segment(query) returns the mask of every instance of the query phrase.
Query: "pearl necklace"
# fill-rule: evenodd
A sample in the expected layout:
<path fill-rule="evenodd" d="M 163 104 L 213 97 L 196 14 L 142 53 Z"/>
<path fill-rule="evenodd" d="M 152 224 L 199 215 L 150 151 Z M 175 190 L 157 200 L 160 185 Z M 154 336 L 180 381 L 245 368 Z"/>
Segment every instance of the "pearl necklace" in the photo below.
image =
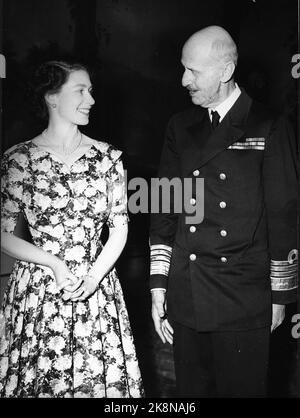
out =
<path fill-rule="evenodd" d="M 57 149 L 49 144 L 50 141 L 48 137 L 47 136 L 47 129 L 46 129 L 42 132 L 42 136 L 47 142 L 47 144 L 46 145 L 53 150 L 53 151 L 58 152 L 67 157 L 73 154 L 80 146 L 82 142 L 82 134 L 79 130 L 79 140 L 75 147 L 69 149 L 62 146 L 62 151 L 57 151 Z"/>

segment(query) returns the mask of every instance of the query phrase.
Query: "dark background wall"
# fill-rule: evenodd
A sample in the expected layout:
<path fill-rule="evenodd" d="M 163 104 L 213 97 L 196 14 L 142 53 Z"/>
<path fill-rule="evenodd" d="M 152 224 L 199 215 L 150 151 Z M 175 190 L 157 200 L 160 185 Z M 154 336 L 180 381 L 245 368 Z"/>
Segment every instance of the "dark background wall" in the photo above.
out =
<path fill-rule="evenodd" d="M 124 161 L 130 177 L 139 176 L 147 179 L 155 175 L 163 142 L 164 130 L 169 117 L 174 113 L 190 105 L 189 97 L 181 86 L 182 68 L 180 62 L 181 48 L 186 39 L 195 31 L 205 26 L 213 24 L 221 25 L 231 33 L 239 48 L 239 64 L 236 76 L 238 81 L 253 97 L 286 114 L 296 126 L 296 107 L 297 103 L 296 82 L 291 76 L 291 56 L 297 52 L 297 0 L 243 0 L 237 1 L 219 0 L 4 0 L 4 18 L 3 49 L 7 62 L 7 77 L 3 85 L 3 126 L 2 149 L 4 150 L 18 142 L 29 139 L 41 131 L 43 126 L 31 111 L 26 93 L 26 83 L 33 68 L 42 61 L 69 55 L 91 65 L 95 71 L 94 81 L 96 105 L 92 113 L 89 126 L 83 131 L 92 137 L 110 142 L 124 151 Z M 124 287 L 130 301 L 139 291 L 141 297 L 137 303 L 128 304 L 135 320 L 133 325 L 139 335 L 152 326 L 145 320 L 150 318 L 149 300 L 147 291 L 148 259 L 148 215 L 131 215 L 129 240 L 119 264 L 121 276 L 127 280 Z M 274 382 L 282 381 L 282 372 L 292 382 L 294 378 L 290 361 L 283 369 L 273 368 Z M 294 342 L 289 340 L 289 328 L 287 327 L 283 339 L 278 336 L 280 349 L 294 346 Z M 283 387 L 279 382 L 274 391 L 287 393 L 290 382 Z M 137 335 L 137 344 L 140 351 L 148 351 L 141 339 Z M 150 383 L 150 373 L 146 366 L 149 359 L 145 358 L 143 366 Z M 280 358 L 275 355 L 274 364 Z"/>
<path fill-rule="evenodd" d="M 4 0 L 4 49 L 7 60 L 8 77 L 5 84 L 5 105 L 4 114 L 5 130 L 4 147 L 35 134 L 39 126 L 33 123 L 27 124 L 28 107 L 23 97 L 24 84 L 28 71 L 37 63 L 45 59 L 55 57 L 66 52 L 93 65 L 96 71 L 96 108 L 87 132 L 97 138 L 106 138 L 124 150 L 131 158 L 138 157 L 143 165 L 154 168 L 158 161 L 165 124 L 171 114 L 189 105 L 189 98 L 180 85 L 182 70 L 180 62 L 181 47 L 189 35 L 200 28 L 212 24 L 222 25 L 231 33 L 239 47 L 240 59 L 237 77 L 249 93 L 279 110 L 292 114 L 296 103 L 295 85 L 290 75 L 291 66 L 290 61 L 297 48 L 297 0 L 274 0 L 242 0 L 238 1 L 218 0 L 79 0 Z"/>

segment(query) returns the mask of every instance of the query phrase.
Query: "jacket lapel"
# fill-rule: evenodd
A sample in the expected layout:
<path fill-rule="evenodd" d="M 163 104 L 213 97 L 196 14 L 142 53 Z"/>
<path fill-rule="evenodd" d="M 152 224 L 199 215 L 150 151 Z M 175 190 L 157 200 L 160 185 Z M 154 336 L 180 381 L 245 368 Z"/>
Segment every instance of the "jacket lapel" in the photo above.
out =
<path fill-rule="evenodd" d="M 245 133 L 246 123 L 248 114 L 252 101 L 243 89 L 241 94 L 233 106 L 215 130 L 212 130 L 210 120 L 206 109 L 202 113 L 200 118 L 186 128 L 190 139 L 190 146 L 185 147 L 182 157 L 182 166 L 184 171 L 183 176 L 187 175 L 194 170 L 200 168 L 213 158 L 218 154 L 226 149 L 232 144 L 240 139 Z"/>

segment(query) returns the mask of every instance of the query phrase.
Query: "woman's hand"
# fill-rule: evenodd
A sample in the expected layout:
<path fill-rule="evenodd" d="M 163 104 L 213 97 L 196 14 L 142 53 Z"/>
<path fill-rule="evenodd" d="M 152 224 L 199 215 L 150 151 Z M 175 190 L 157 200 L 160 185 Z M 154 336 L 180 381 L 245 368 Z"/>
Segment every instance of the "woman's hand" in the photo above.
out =
<path fill-rule="evenodd" d="M 75 302 L 76 301 L 83 301 L 90 297 L 90 296 L 94 294 L 99 284 L 99 280 L 97 279 L 93 276 L 89 274 L 87 274 L 87 275 L 83 277 L 82 283 L 81 285 L 76 292 L 72 293 L 71 298 L 70 296 L 71 301 Z"/>
<path fill-rule="evenodd" d="M 57 259 L 52 267 L 52 269 L 56 280 L 56 284 L 59 291 L 63 291 L 63 296 L 62 296 L 64 300 L 69 300 L 73 294 L 81 285 L 83 280 L 78 278 L 70 271 L 66 265 L 61 259 Z"/>

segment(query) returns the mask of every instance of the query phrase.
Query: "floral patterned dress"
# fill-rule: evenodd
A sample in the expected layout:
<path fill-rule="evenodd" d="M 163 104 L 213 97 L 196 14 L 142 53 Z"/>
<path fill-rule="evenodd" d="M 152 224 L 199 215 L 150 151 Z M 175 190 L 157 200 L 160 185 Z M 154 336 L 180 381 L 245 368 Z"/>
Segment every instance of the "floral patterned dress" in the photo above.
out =
<path fill-rule="evenodd" d="M 1 314 L 0 381 L 0 396 L 5 397 L 143 397 L 142 384 L 132 334 L 120 284 L 114 269 L 101 281 L 95 293 L 84 302 L 64 302 L 57 288 L 52 269 L 33 263 L 16 261 L 8 285 Z M 127 223 L 126 198 L 123 167 L 120 158 L 121 152 L 104 142 L 93 141 L 91 148 L 69 168 L 52 154 L 44 150 L 30 140 L 17 145 L 4 153 L 2 165 L 2 202 L 1 231 L 13 233 L 20 211 L 24 213 L 35 245 L 63 259 L 71 271 L 78 277 L 87 274 L 102 249 L 100 236 L 103 225 L 111 227 Z"/>

